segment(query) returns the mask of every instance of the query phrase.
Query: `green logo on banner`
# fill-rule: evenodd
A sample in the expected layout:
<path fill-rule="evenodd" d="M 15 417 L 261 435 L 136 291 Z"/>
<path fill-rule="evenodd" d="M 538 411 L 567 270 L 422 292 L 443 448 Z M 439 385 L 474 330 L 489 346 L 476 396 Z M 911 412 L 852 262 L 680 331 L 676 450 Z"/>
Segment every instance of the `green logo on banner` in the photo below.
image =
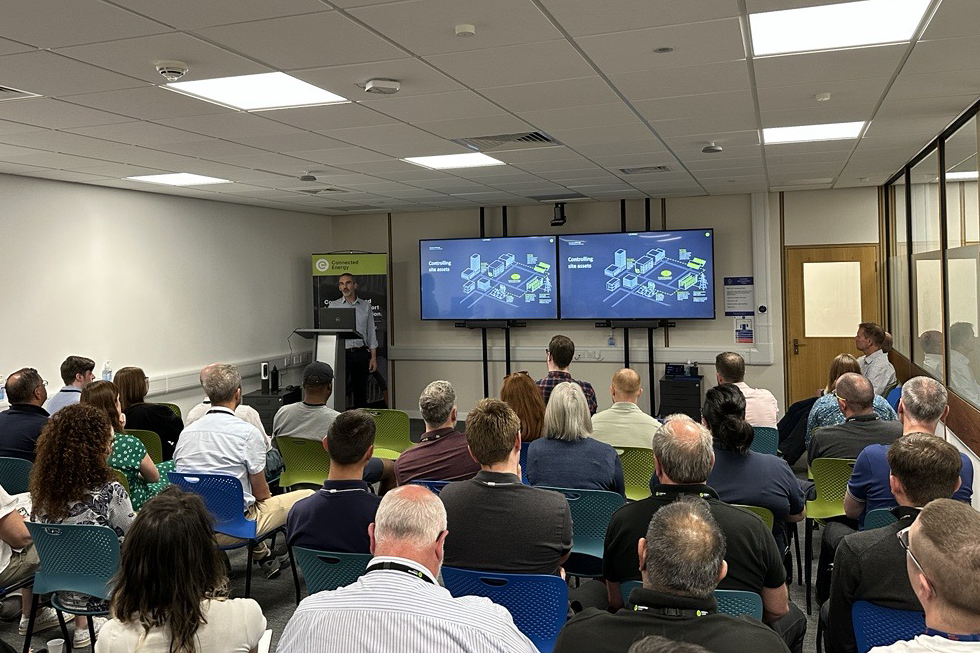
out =
<path fill-rule="evenodd" d="M 387 274 L 387 254 L 368 253 L 364 254 L 353 253 L 355 254 L 320 254 L 312 256 L 312 270 L 313 276 L 338 276 L 345 273 L 357 275 L 373 275 L 378 274 L 383 275 Z"/>

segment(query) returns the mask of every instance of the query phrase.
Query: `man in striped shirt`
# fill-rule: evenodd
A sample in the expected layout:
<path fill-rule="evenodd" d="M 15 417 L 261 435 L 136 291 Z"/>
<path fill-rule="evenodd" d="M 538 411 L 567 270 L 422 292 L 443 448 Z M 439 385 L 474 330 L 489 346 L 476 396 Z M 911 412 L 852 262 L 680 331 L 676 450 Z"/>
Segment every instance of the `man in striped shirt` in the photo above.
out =
<path fill-rule="evenodd" d="M 369 653 L 427 653 L 431 651 L 469 653 L 536 653 L 537 649 L 516 627 L 508 611 L 484 598 L 471 596 L 455 598 L 437 583 L 442 561 L 447 522 L 446 511 L 438 497 L 422 486 L 406 485 L 387 493 L 379 506 L 375 521 L 368 529 L 373 557 L 364 575 L 353 584 L 336 590 L 317 593 L 304 599 L 286 626 L 277 649 L 281 653 Z"/>

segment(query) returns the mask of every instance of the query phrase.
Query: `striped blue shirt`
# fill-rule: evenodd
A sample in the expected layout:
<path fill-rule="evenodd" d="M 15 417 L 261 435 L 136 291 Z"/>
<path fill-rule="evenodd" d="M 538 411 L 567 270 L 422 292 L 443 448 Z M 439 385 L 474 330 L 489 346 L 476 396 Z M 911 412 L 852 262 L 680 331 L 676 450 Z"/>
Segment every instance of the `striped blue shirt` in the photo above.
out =
<path fill-rule="evenodd" d="M 435 651 L 442 653 L 537 653 L 537 649 L 516 627 L 508 610 L 482 597 L 452 597 L 448 590 L 436 584 L 430 570 L 409 559 L 378 556 L 370 564 L 388 561 L 400 563 L 419 571 L 426 579 L 398 570 L 371 570 L 350 586 L 311 595 L 303 600 L 287 624 L 277 647 L 277 653 L 429 653 Z"/>

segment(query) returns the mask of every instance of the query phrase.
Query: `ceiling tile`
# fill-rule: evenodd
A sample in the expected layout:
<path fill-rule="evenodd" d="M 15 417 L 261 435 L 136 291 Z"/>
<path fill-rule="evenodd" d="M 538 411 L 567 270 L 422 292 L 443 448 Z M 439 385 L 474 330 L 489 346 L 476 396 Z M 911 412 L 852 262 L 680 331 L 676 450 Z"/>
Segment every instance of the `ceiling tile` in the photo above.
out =
<path fill-rule="evenodd" d="M 890 76 L 874 79 L 849 80 L 800 84 L 788 86 L 761 88 L 758 92 L 760 111 L 782 111 L 817 108 L 825 105 L 832 106 L 841 106 L 866 107 L 870 112 L 883 94 L 890 80 Z M 821 93 L 831 93 L 831 100 L 819 103 L 814 96 Z"/>
<path fill-rule="evenodd" d="M 893 100 L 917 98 L 971 95 L 980 96 L 980 78 L 974 69 L 918 74 L 900 74 L 893 84 L 887 96 L 887 100 Z"/>
<path fill-rule="evenodd" d="M 765 111 L 761 113 L 762 128 L 847 122 L 865 121 L 871 118 L 873 106 L 862 105 L 858 106 L 839 105 L 828 103 L 821 103 L 811 108 L 775 111 Z"/>
<path fill-rule="evenodd" d="M 980 67 L 980 36 L 975 35 L 970 37 L 946 39 L 930 41 L 921 41 L 916 44 L 902 72 L 909 74 L 942 72 L 956 70 L 975 70 Z"/>
<path fill-rule="evenodd" d="M 923 40 L 943 39 L 976 35 L 977 26 L 980 22 L 980 4 L 973 0 L 943 0 L 928 26 L 923 35 Z"/>
<path fill-rule="evenodd" d="M 392 157 L 360 147 L 351 147 L 345 143 L 345 147 L 316 150 L 310 150 L 294 151 L 293 156 L 312 162 L 333 166 L 343 166 L 349 163 L 358 163 L 378 161 L 389 161 Z"/>
<path fill-rule="evenodd" d="M 179 29 L 186 30 L 225 24 L 259 20 L 284 16 L 324 11 L 325 5 L 317 0 L 278 0 L 271 2 L 260 0 L 208 0 L 204 3 L 197 0 L 168 0 L 162 3 L 157 0 L 125 0 L 126 7 Z"/>
<path fill-rule="evenodd" d="M 228 139 L 242 144 L 273 152 L 286 153 L 335 148 L 348 147 L 346 143 L 307 131 L 295 130 L 272 134 L 256 136 L 240 136 Z"/>
<path fill-rule="evenodd" d="M 877 112 L 876 118 L 886 119 L 891 118 L 922 118 L 945 117 L 950 121 L 975 102 L 977 96 L 972 95 L 962 96 L 892 100 L 888 97 Z"/>
<path fill-rule="evenodd" d="M 715 93 L 646 100 L 633 102 L 633 106 L 648 120 L 664 120 L 686 118 L 711 114 L 738 112 L 739 113 L 754 113 L 755 109 L 751 91 L 732 91 L 724 93 Z"/>
<path fill-rule="evenodd" d="M 635 140 L 643 140 L 650 139 L 652 135 L 648 127 L 638 120 L 630 124 L 611 126 L 601 126 L 564 130 L 552 130 L 551 134 L 561 142 L 573 148 L 580 146 L 613 143 L 629 142 Z"/>
<path fill-rule="evenodd" d="M 129 88 L 142 85 L 138 80 L 114 73 L 46 51 L 34 51 L 26 53 L 9 55 L 0 57 L 0 73 L 3 85 L 30 92 L 51 97 L 61 97 L 78 93 L 88 93 Z"/>
<path fill-rule="evenodd" d="M 215 114 L 231 115 L 234 110 L 177 93 L 153 86 L 143 87 L 97 93 L 88 93 L 81 95 L 72 95 L 69 100 L 73 103 L 122 114 L 136 119 L 147 120 L 162 120 L 176 117 Z"/>
<path fill-rule="evenodd" d="M 269 112 L 252 113 L 232 111 L 227 113 L 184 117 L 158 120 L 159 124 L 212 137 L 233 140 L 240 136 L 245 135 L 257 137 L 289 133 L 295 131 L 293 127 L 268 119 Z"/>
<path fill-rule="evenodd" d="M 754 66 L 758 88 L 763 88 L 793 85 L 804 79 L 810 82 L 829 82 L 845 80 L 870 79 L 877 79 L 893 76 L 907 49 L 907 44 L 838 50 L 787 56 L 762 57 L 754 59 Z"/>
<path fill-rule="evenodd" d="M 447 120 L 486 116 L 498 115 L 502 112 L 499 107 L 481 97 L 474 92 L 469 90 L 420 96 L 394 96 L 362 101 L 363 105 L 404 122 L 415 123 L 424 121 Z"/>
<path fill-rule="evenodd" d="M 621 0 L 599 3 L 592 0 L 541 0 L 545 7 L 573 37 L 614 32 L 733 17 L 739 15 L 736 0 L 715 0 L 706 3 L 670 2 L 658 4 L 655 11 L 651 10 L 650 0 Z"/>
<path fill-rule="evenodd" d="M 20 100 L 0 102 L 0 118 L 36 126 L 57 129 L 66 129 L 126 122 L 131 119 L 119 115 L 72 104 L 59 100 L 44 98 L 33 98 Z"/>
<path fill-rule="evenodd" d="M 5 39 L 0 38 L 0 56 L 5 55 L 31 51 L 35 49 L 33 46 Z"/>
<path fill-rule="evenodd" d="M 291 126 L 318 132 L 331 129 L 387 125 L 398 123 L 395 119 L 355 103 L 318 106 L 288 109 L 275 111 L 263 112 L 264 117 Z"/>
<path fill-rule="evenodd" d="M 716 132 L 727 132 L 749 130 L 757 128 L 757 119 L 755 113 L 743 111 L 726 115 L 698 117 L 679 119 L 651 121 L 651 125 L 657 133 L 667 138 L 671 137 L 693 135 L 705 135 L 705 140 L 711 140 L 711 135 Z"/>
<path fill-rule="evenodd" d="M 184 142 L 195 138 L 192 133 L 148 122 L 138 121 L 131 121 L 117 124 L 75 128 L 68 130 L 73 133 L 135 146 L 151 146 L 164 143 Z"/>
<path fill-rule="evenodd" d="M 594 126 L 598 124 L 607 125 L 627 124 L 636 120 L 636 116 L 625 103 L 618 102 L 608 104 L 581 106 L 564 106 L 553 109 L 521 112 L 521 117 L 539 129 L 573 129 Z"/>
<path fill-rule="evenodd" d="M 324 134 L 341 141 L 387 154 L 395 157 L 422 156 L 445 154 L 468 153 L 469 149 L 411 126 L 402 124 L 363 128 L 324 130 Z"/>
<path fill-rule="evenodd" d="M 666 148 L 648 132 L 647 137 L 625 142 L 604 143 L 578 146 L 574 149 L 584 156 L 598 160 L 599 157 L 615 156 L 631 154 L 649 154 L 666 152 Z"/>
<path fill-rule="evenodd" d="M 308 169 L 308 162 L 297 158 L 280 154 L 264 152 L 260 154 L 252 154 L 241 156 L 212 156 L 213 160 L 231 165 L 280 173 L 292 176 L 297 176 Z"/>
<path fill-rule="evenodd" d="M 40 127 L 20 123 L 3 120 L 0 120 L 0 135 L 7 134 L 13 134 L 43 131 Z"/>
<path fill-rule="evenodd" d="M 630 101 L 742 90 L 750 89 L 747 64 L 744 60 L 712 64 L 611 75 L 610 80 Z"/>
<path fill-rule="evenodd" d="M 506 47 L 431 56 L 425 58 L 439 69 L 475 89 L 483 89 L 586 77 L 594 74 L 594 70 L 569 43 L 563 40 L 553 40 Z"/>
<path fill-rule="evenodd" d="M 134 13 L 99 0 L 47 0 L 41 3 L 28 0 L 10 0 L 4 3 L 3 19 L 0 23 L 0 35 L 41 48 L 50 49 L 64 46 L 159 33 L 170 30 L 167 26 Z"/>
<path fill-rule="evenodd" d="M 619 98 L 600 77 L 593 76 L 583 78 L 499 87 L 483 90 L 481 93 L 510 111 L 517 113 L 532 111 L 553 109 L 559 106 L 563 108 L 592 106 L 598 104 L 606 104 L 618 102 Z"/>
<path fill-rule="evenodd" d="M 374 61 L 367 63 L 317 68 L 291 72 L 293 76 L 322 88 L 354 100 L 367 100 L 378 96 L 364 93 L 363 86 L 367 81 L 375 78 L 396 80 L 401 84 L 398 98 L 461 90 L 465 87 L 423 61 L 418 59 L 396 59 L 385 61 Z"/>
<path fill-rule="evenodd" d="M 161 151 L 207 159 L 215 159 L 221 157 L 254 155 L 263 153 L 263 151 L 236 143 L 213 138 L 186 142 L 157 144 L 154 148 Z"/>
<path fill-rule="evenodd" d="M 117 143 L 66 132 L 60 132 L 52 130 L 47 131 L 16 134 L 11 134 L 0 136 L 0 141 L 7 143 L 48 151 L 75 154 L 88 154 L 92 151 L 117 146 Z"/>
<path fill-rule="evenodd" d="M 447 139 L 517 133 L 533 130 L 533 126 L 508 114 L 428 122 L 414 123 L 419 128 Z"/>

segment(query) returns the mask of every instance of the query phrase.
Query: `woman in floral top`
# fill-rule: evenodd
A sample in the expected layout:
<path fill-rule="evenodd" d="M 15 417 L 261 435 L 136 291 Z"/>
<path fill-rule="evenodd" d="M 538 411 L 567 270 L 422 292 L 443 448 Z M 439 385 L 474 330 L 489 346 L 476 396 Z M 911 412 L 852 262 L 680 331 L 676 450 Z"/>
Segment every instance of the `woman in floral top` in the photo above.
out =
<path fill-rule="evenodd" d="M 114 481 L 108 458 L 112 446 L 113 429 L 105 412 L 89 405 L 79 404 L 66 407 L 56 413 L 47 423 L 37 441 L 35 462 L 30 477 L 33 521 L 42 523 L 98 525 L 112 528 L 121 541 L 135 517 L 129 495 L 118 482 Z M 59 594 L 59 599 L 65 606 L 91 610 L 106 609 L 106 601 L 82 594 L 65 592 Z M 75 617 L 74 647 L 89 646 L 86 617 Z M 96 630 L 106 621 L 96 617 Z"/>
<path fill-rule="evenodd" d="M 80 403 L 92 405 L 104 411 L 112 424 L 114 432 L 112 451 L 109 457 L 109 465 L 123 473 L 126 477 L 134 510 L 138 511 L 147 500 L 169 485 L 166 473 L 174 470 L 174 464 L 172 460 L 155 465 L 147 453 L 145 446 L 137 438 L 123 433 L 126 418 L 121 409 L 119 390 L 111 381 L 96 381 L 89 384 L 81 391 Z"/>
<path fill-rule="evenodd" d="M 813 405 L 809 414 L 805 439 L 805 444 L 808 448 L 815 429 L 822 427 L 842 424 L 847 420 L 841 411 L 834 391 L 836 386 L 837 379 L 844 374 L 850 372 L 861 374 L 861 369 L 856 359 L 848 354 L 839 354 L 831 364 L 827 386 L 821 393 L 822 395 Z M 898 415 L 885 398 L 875 394 L 873 402 L 873 409 L 880 420 L 898 420 Z"/>

